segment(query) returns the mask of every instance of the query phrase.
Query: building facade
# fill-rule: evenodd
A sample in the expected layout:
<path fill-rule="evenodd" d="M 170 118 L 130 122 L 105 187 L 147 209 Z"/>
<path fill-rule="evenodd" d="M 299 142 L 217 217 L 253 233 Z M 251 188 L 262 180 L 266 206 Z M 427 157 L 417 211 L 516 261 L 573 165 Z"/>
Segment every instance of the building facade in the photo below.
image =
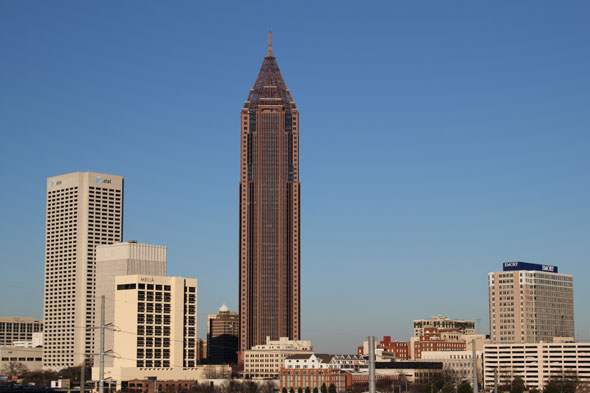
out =
<path fill-rule="evenodd" d="M 520 377 L 529 388 L 534 387 L 542 391 L 549 381 L 560 382 L 570 380 L 583 383 L 590 383 L 590 343 L 561 342 L 545 343 L 516 343 L 506 344 L 502 343 L 488 344 L 484 345 L 483 369 L 484 386 L 486 390 L 494 387 L 496 376 L 499 384 L 504 385 L 509 384 L 516 377 Z"/>
<path fill-rule="evenodd" d="M 161 246 L 139 243 L 135 241 L 128 241 L 109 245 L 100 245 L 96 247 L 96 289 L 95 304 L 99 304 L 101 296 L 105 295 L 105 324 L 113 324 L 115 311 L 115 277 L 126 275 L 143 275 L 166 276 L 166 260 L 167 250 L 165 246 Z M 105 331 L 105 350 L 113 349 L 113 331 L 109 329 Z M 113 357 L 107 356 L 105 360 L 105 366 L 113 366 Z M 99 339 L 94 339 L 95 346 L 94 353 L 99 353 Z M 96 308 L 97 321 L 98 321 L 100 309 Z M 95 364 L 98 364 L 98 355 L 95 355 Z M 99 332 L 95 330 L 95 335 Z"/>
<path fill-rule="evenodd" d="M 268 336 L 265 344 L 257 345 L 244 352 L 244 376 L 247 378 L 257 379 L 270 378 L 278 378 L 281 369 L 284 365 L 284 362 L 287 357 L 300 354 L 313 354 L 313 349 L 310 341 L 304 340 L 290 340 L 286 337 L 282 337 L 278 340 L 272 340 Z"/>
<path fill-rule="evenodd" d="M 473 375 L 473 351 L 444 351 L 430 352 L 426 351 L 421 354 L 421 359 L 428 361 L 441 362 L 443 366 L 443 371 L 448 376 L 454 380 L 465 380 L 472 381 Z M 478 380 L 481 380 L 482 376 L 482 351 L 476 351 L 476 362 L 478 373 Z"/>
<path fill-rule="evenodd" d="M 323 384 L 327 388 L 333 384 L 336 388 L 336 392 L 343 392 L 348 391 L 352 384 L 352 374 L 343 372 L 337 369 L 325 368 L 310 368 L 298 369 L 282 368 L 280 372 L 280 389 L 281 393 L 285 389 L 289 392 L 292 388 L 296 393 L 300 388 L 303 392 L 307 387 L 312 391 L 316 388 L 319 392 Z"/>
<path fill-rule="evenodd" d="M 197 280 L 180 277 L 171 277 L 139 275 L 116 276 L 114 324 L 117 328 L 114 334 L 113 352 L 117 354 L 111 367 L 105 367 L 105 374 L 117 382 L 118 390 L 122 382 L 134 379 L 142 379 L 156 375 L 160 379 L 183 379 L 202 378 L 203 374 L 197 368 L 196 340 L 197 336 Z M 98 366 L 92 369 L 94 380 L 98 379 Z"/>
<path fill-rule="evenodd" d="M 239 317 L 238 313 L 230 311 L 225 304 L 220 307 L 218 314 L 209 314 L 207 318 L 207 358 L 209 364 L 233 364 L 237 363 L 237 356 L 239 340 Z"/>
<path fill-rule="evenodd" d="M 281 336 L 297 341 L 300 336 L 300 218 L 299 153 L 299 112 L 283 79 L 272 51 L 269 32 L 269 47 L 256 81 L 242 109 L 240 126 L 241 130 L 240 212 L 239 275 L 240 350 L 244 351 L 258 344 L 263 344 L 267 336 L 276 341 Z"/>
<path fill-rule="evenodd" d="M 38 371 L 42 369 L 42 348 L 22 348 L 11 346 L 0 346 L 0 370 L 4 370 L 11 362 L 16 362 L 25 366 L 28 371 Z"/>
<path fill-rule="evenodd" d="M 427 328 L 450 329 L 455 329 L 464 334 L 475 334 L 475 325 L 474 321 L 453 319 L 440 315 L 436 315 L 429 319 L 415 320 L 413 322 L 414 332 L 414 336 L 417 337 L 424 335 L 424 329 Z"/>
<path fill-rule="evenodd" d="M 43 322 L 30 317 L 0 317 L 0 346 L 12 346 L 15 341 L 26 341 L 33 340 L 34 333 L 38 333 L 43 331 Z"/>
<path fill-rule="evenodd" d="M 96 277 L 95 249 L 97 245 L 121 242 L 123 234 L 123 180 L 121 176 L 91 172 L 77 172 L 47 179 L 45 272 L 44 299 L 44 328 L 43 367 L 56 370 L 68 367 L 78 366 L 92 354 L 94 346 L 92 329 L 96 324 L 95 301 Z"/>
<path fill-rule="evenodd" d="M 558 268 L 554 266 L 533 264 L 524 262 L 505 262 L 501 272 L 492 272 L 488 274 L 489 294 L 490 328 L 491 339 L 493 343 L 529 343 L 545 341 L 551 341 L 553 337 L 574 337 L 574 314 L 573 279 L 572 275 L 558 273 Z"/>

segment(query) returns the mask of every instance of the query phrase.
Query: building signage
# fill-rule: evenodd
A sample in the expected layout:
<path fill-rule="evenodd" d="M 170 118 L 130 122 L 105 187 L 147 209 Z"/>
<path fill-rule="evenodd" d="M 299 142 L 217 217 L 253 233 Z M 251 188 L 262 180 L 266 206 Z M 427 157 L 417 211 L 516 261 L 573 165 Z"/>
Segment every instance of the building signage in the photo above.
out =
<path fill-rule="evenodd" d="M 522 262 L 505 262 L 503 265 L 503 271 L 515 271 L 519 270 L 534 271 L 539 271 L 551 273 L 558 273 L 558 266 L 536 264 L 532 263 Z"/>
<path fill-rule="evenodd" d="M 140 282 L 146 282 L 150 283 L 154 282 L 154 279 L 151 277 L 140 277 Z"/>

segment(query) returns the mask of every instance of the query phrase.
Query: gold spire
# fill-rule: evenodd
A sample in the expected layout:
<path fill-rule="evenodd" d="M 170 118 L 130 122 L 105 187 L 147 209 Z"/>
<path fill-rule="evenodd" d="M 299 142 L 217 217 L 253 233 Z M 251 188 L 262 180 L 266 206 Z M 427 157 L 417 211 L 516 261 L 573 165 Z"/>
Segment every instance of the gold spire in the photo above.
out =
<path fill-rule="evenodd" d="M 268 46 L 267 57 L 273 57 L 272 46 L 272 33 L 270 30 L 268 33 Z"/>

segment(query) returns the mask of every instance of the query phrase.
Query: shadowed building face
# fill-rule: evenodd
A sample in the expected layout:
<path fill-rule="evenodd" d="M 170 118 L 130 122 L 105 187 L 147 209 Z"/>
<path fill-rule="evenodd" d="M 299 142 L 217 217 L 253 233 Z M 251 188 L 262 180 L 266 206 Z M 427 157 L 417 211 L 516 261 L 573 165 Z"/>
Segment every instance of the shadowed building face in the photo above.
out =
<path fill-rule="evenodd" d="M 269 47 L 256 81 L 241 112 L 240 236 L 240 297 L 239 301 L 240 317 L 240 351 L 265 342 L 267 336 L 274 340 L 283 337 L 298 340 L 300 335 L 300 273 L 299 192 L 298 133 L 299 114 L 291 95 L 285 84 L 272 51 L 269 32 Z"/>

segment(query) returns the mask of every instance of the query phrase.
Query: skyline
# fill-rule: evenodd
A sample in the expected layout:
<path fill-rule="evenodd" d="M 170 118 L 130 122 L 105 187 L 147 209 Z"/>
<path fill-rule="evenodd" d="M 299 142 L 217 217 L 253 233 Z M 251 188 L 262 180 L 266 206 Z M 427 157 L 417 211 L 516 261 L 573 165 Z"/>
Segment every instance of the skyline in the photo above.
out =
<path fill-rule="evenodd" d="M 169 275 L 199 279 L 199 337 L 205 336 L 205 318 L 223 303 L 237 311 L 236 184 L 238 180 L 237 139 L 238 111 L 266 49 L 266 31 L 273 30 L 274 52 L 304 114 L 301 145 L 302 207 L 302 337 L 325 351 L 352 352 L 365 335 L 409 337 L 412 321 L 436 314 L 481 321 L 481 330 L 488 333 L 487 272 L 501 270 L 501 262 L 517 260 L 553 265 L 574 276 L 576 331 L 579 339 L 589 340 L 589 290 L 588 197 L 590 105 L 589 54 L 585 48 L 590 32 L 584 18 L 590 6 L 574 2 L 571 8 L 541 2 L 492 5 L 414 5 L 318 7 L 249 9 L 238 4 L 229 14 L 222 6 L 181 3 L 170 6 L 109 3 L 108 7 L 57 2 L 50 4 L 0 3 L 0 49 L 7 55 L 0 59 L 0 129 L 6 142 L 0 148 L 3 187 L 19 193 L 1 193 L 0 259 L 10 278 L 0 277 L 0 295 L 4 300 L 17 290 L 21 298 L 0 304 L 0 315 L 41 316 L 42 302 L 45 181 L 47 177 L 88 170 L 125 176 L 124 239 L 168 246 Z M 306 29 L 296 28 L 304 16 Z M 286 19 L 269 25 L 279 14 Z M 324 315 L 328 304 L 334 314 Z"/>

